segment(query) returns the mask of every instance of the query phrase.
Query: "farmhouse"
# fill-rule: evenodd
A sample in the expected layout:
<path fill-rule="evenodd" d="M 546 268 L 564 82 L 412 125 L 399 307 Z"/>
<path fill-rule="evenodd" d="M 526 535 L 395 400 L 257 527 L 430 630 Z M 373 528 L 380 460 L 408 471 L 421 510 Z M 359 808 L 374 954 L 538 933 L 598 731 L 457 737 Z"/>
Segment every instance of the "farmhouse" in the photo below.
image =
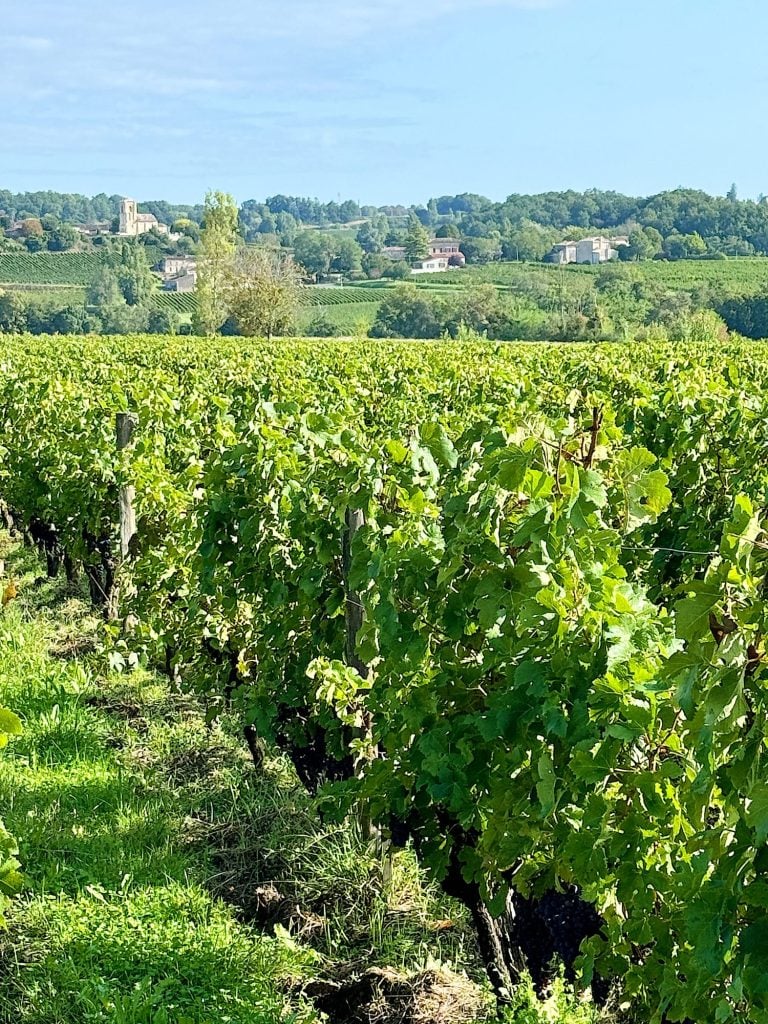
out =
<path fill-rule="evenodd" d="M 556 244 L 546 258 L 548 262 L 559 264 L 598 264 L 618 258 L 618 247 L 629 243 L 626 237 L 619 237 L 612 239 L 600 236 L 581 239 L 577 241 L 566 241 Z"/>
<path fill-rule="evenodd" d="M 443 272 L 448 270 L 450 266 L 450 258 L 445 255 L 433 255 L 415 263 L 411 271 L 416 274 L 433 273 Z"/>
<path fill-rule="evenodd" d="M 414 268 L 416 272 L 440 272 L 456 267 L 463 267 L 466 263 L 466 259 L 460 248 L 460 240 L 451 238 L 433 238 L 429 243 L 429 254 L 427 258 L 416 263 Z M 406 260 L 406 248 L 402 246 L 388 246 L 383 249 L 384 255 L 397 262 Z M 430 263 L 429 269 L 424 269 L 424 265 Z"/>
<path fill-rule="evenodd" d="M 119 235 L 131 237 L 135 237 L 154 230 L 162 234 L 171 234 L 168 226 L 159 222 L 153 214 L 138 213 L 138 203 L 134 200 L 125 198 L 120 201 L 119 230 Z"/>
<path fill-rule="evenodd" d="M 160 273 L 164 280 L 185 273 L 196 271 L 197 265 L 197 261 L 194 257 L 182 256 L 176 257 L 167 257 L 158 263 L 156 268 Z"/>
<path fill-rule="evenodd" d="M 433 238 L 429 244 L 429 253 L 431 257 L 442 256 L 446 256 L 449 261 L 449 266 L 464 266 L 466 263 L 466 259 L 460 247 L 461 244 L 459 239 L 449 238 Z"/>

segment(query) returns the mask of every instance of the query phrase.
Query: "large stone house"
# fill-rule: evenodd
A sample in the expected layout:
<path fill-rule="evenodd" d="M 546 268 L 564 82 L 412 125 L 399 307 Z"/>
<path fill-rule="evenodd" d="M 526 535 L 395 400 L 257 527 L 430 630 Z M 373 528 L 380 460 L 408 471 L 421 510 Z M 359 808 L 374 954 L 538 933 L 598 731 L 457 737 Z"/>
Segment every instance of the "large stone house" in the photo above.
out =
<path fill-rule="evenodd" d="M 417 262 L 414 267 L 414 272 L 440 272 L 457 267 L 463 267 L 466 263 L 466 259 L 460 248 L 460 240 L 451 238 L 432 238 L 429 243 L 429 252 L 426 258 Z M 406 248 L 402 246 L 390 246 L 383 249 L 384 255 L 394 261 L 406 261 Z"/>
<path fill-rule="evenodd" d="M 449 262 L 449 266 L 464 266 L 466 263 L 466 259 L 461 249 L 461 244 L 460 239 L 450 238 L 433 238 L 429 244 L 429 253 L 430 257 L 446 257 Z"/>
<path fill-rule="evenodd" d="M 197 259 L 193 256 L 173 256 L 171 257 L 166 257 L 158 264 L 156 268 L 166 280 L 180 274 L 197 270 Z"/>
<path fill-rule="evenodd" d="M 180 256 L 178 257 L 165 257 L 154 269 L 162 277 L 162 290 L 177 292 L 190 292 L 196 290 L 197 278 L 197 261 L 194 257 Z"/>
<path fill-rule="evenodd" d="M 618 258 L 618 247 L 629 243 L 625 236 L 611 239 L 601 236 L 596 236 L 574 241 L 566 241 L 556 244 L 546 258 L 548 262 L 559 264 L 598 264 Z"/>
<path fill-rule="evenodd" d="M 134 237 L 141 235 L 153 230 L 166 235 L 170 234 L 170 230 L 167 225 L 160 223 L 153 214 L 138 213 L 138 203 L 134 200 L 125 198 L 120 201 L 119 234 L 123 236 Z"/>

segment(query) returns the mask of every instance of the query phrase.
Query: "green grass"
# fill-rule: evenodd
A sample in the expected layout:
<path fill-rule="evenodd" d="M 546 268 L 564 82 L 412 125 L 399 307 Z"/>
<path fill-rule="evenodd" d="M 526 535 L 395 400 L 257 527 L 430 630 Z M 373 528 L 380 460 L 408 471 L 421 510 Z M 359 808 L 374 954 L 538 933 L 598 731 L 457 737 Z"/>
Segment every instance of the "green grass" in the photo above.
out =
<path fill-rule="evenodd" d="M 209 887 L 209 851 L 191 842 L 187 832 L 190 815 L 203 815 L 208 802 L 245 772 L 240 751 L 219 729 L 208 730 L 200 712 L 186 708 L 148 677 L 132 680 L 128 698 L 124 678 L 100 678 L 83 663 L 65 656 L 95 625 L 81 619 L 79 602 L 59 604 L 60 623 L 33 607 L 40 598 L 50 598 L 55 588 L 47 583 L 32 594 L 31 608 L 11 604 L 0 621 L 0 699 L 22 711 L 26 732 L 7 752 L 0 769 L 0 800 L 8 827 L 18 835 L 29 888 L 10 908 L 8 930 L 0 940 L 0 1021 L 46 1024 L 104 1021 L 169 1024 L 283 1020 L 285 998 L 278 989 L 278 978 L 302 970 L 306 959 L 277 939 L 240 925 L 231 907 L 214 898 Z M 168 770 L 167 753 L 175 747 L 206 753 L 216 748 L 203 779 L 186 770 L 179 776 Z M 35 566 L 23 558 L 22 593 L 33 586 Z M 19 571 L 18 557 L 9 559 L 10 572 Z"/>

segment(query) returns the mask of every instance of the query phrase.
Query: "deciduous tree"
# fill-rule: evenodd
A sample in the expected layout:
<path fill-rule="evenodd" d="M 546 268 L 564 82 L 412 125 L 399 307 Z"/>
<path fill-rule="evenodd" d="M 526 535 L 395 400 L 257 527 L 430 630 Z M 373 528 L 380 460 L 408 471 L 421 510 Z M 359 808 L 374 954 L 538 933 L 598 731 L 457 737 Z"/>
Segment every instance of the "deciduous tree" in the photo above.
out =
<path fill-rule="evenodd" d="M 363 253 L 361 246 L 351 237 L 343 235 L 333 240 L 335 244 L 333 258 L 331 264 L 331 270 L 344 274 L 359 272 L 362 266 L 361 262 Z"/>
<path fill-rule="evenodd" d="M 224 296 L 227 310 L 242 335 L 265 337 L 269 339 L 276 334 L 286 333 L 293 324 L 298 309 L 300 288 L 300 271 L 292 258 L 263 249 L 241 249 L 228 263 L 224 278 Z"/>
<path fill-rule="evenodd" d="M 296 261 L 310 275 L 322 275 L 328 272 L 333 254 L 333 245 L 328 236 L 320 232 L 314 231 L 303 231 L 296 237 L 294 247 L 294 257 Z"/>

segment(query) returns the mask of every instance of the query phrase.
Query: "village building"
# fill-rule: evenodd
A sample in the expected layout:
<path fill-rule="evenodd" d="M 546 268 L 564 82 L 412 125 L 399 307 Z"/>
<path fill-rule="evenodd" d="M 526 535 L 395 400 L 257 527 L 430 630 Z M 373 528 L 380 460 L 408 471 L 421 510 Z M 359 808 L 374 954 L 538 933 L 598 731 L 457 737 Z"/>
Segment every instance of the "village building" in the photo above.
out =
<path fill-rule="evenodd" d="M 187 292 L 195 292 L 197 284 L 197 275 L 196 270 L 191 270 L 179 274 L 164 281 L 162 287 L 165 291 L 182 293 Z"/>
<path fill-rule="evenodd" d="M 138 213 L 138 203 L 134 200 L 125 198 L 120 201 L 119 228 L 119 236 L 136 237 L 153 230 L 163 234 L 170 235 L 170 230 L 167 225 L 160 223 L 153 214 Z"/>
<path fill-rule="evenodd" d="M 156 269 L 162 276 L 164 280 L 174 277 L 180 274 L 196 271 L 197 267 L 197 261 L 195 257 L 185 256 L 173 256 L 164 258 L 157 266 Z"/>
<path fill-rule="evenodd" d="M 383 248 L 383 254 L 390 259 L 396 262 L 403 261 L 406 259 L 406 250 L 404 246 L 388 246 Z"/>
<path fill-rule="evenodd" d="M 556 244 L 546 258 L 548 262 L 559 264 L 598 264 L 617 259 L 619 254 L 617 247 L 628 244 L 628 237 L 618 237 L 611 239 L 601 236 L 596 236 L 582 239 L 577 241 L 569 240 Z"/>
<path fill-rule="evenodd" d="M 450 269 L 450 257 L 446 255 L 432 255 L 415 263 L 411 271 L 415 274 L 434 273 L 446 271 Z"/>
<path fill-rule="evenodd" d="M 466 263 L 466 259 L 460 247 L 460 240 L 451 238 L 433 238 L 429 243 L 428 257 L 417 262 L 413 268 L 415 272 L 440 272 L 457 267 L 463 267 Z M 402 246 L 389 246 L 384 248 L 383 254 L 393 261 L 400 262 L 406 260 L 406 248 Z"/>
<path fill-rule="evenodd" d="M 89 237 L 94 237 L 101 234 L 109 234 L 111 229 L 111 221 L 102 221 L 100 222 L 92 222 L 76 225 L 74 229 L 84 236 Z"/>
<path fill-rule="evenodd" d="M 429 254 L 431 257 L 446 256 L 449 261 L 449 266 L 464 266 L 466 263 L 466 259 L 461 249 L 461 243 L 459 239 L 449 238 L 433 238 L 429 244 Z"/>

